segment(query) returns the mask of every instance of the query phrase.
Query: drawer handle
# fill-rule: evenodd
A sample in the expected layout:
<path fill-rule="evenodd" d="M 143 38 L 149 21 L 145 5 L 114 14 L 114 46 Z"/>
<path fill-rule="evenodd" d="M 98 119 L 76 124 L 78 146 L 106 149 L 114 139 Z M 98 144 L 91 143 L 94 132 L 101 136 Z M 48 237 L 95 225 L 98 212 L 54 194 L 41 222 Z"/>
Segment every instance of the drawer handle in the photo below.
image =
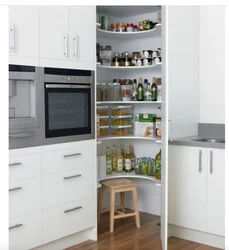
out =
<path fill-rule="evenodd" d="M 14 162 L 16 163 L 9 163 L 9 166 L 15 166 L 23 164 L 20 162 Z"/>
<path fill-rule="evenodd" d="M 76 178 L 81 176 L 81 174 L 76 174 L 78 175 L 68 176 L 63 178 L 64 180 L 69 179 Z"/>
<path fill-rule="evenodd" d="M 13 226 L 9 227 L 9 230 L 23 226 L 23 224 L 16 224 Z"/>
<path fill-rule="evenodd" d="M 199 171 L 201 174 L 202 168 L 202 150 L 199 150 Z"/>
<path fill-rule="evenodd" d="M 80 206 L 70 209 L 64 211 L 64 213 L 66 213 L 77 210 L 82 208 L 82 206 Z"/>
<path fill-rule="evenodd" d="M 213 151 L 210 151 L 210 174 L 214 173 L 213 172 Z"/>
<path fill-rule="evenodd" d="M 76 154 L 72 154 L 64 155 L 64 157 L 68 157 L 79 156 L 82 154 L 80 153 L 74 153 Z"/>
<path fill-rule="evenodd" d="M 22 189 L 22 187 L 17 187 L 9 189 L 9 191 L 14 191 Z"/>

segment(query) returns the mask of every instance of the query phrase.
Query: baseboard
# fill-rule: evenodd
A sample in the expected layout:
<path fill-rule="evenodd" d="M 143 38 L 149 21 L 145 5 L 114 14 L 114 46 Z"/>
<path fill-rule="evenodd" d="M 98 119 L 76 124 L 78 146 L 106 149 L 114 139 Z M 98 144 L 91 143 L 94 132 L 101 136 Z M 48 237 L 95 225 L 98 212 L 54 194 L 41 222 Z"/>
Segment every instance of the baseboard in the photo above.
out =
<path fill-rule="evenodd" d="M 225 237 L 207 233 L 194 230 L 182 227 L 176 226 L 177 225 L 168 224 L 168 237 L 172 236 L 183 239 L 188 240 L 199 243 L 208 245 L 214 247 L 218 248 L 225 249 Z"/>
<path fill-rule="evenodd" d="M 84 241 L 91 240 L 97 240 L 97 226 L 96 226 L 89 229 L 76 233 L 66 237 L 60 239 L 46 244 L 40 246 L 32 249 L 33 250 L 50 250 L 65 249 L 71 247 L 80 243 Z"/>

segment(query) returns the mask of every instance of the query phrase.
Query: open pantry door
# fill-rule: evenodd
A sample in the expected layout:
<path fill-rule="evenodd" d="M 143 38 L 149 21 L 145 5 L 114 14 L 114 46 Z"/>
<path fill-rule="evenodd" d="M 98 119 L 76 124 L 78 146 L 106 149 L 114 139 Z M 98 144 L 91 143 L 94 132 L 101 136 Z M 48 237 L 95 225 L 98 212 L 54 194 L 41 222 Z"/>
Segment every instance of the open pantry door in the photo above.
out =
<path fill-rule="evenodd" d="M 161 244 L 163 250 L 167 250 L 168 224 L 168 167 L 167 157 L 168 147 L 168 108 L 167 93 L 168 93 L 167 89 L 168 85 L 167 64 L 167 27 L 167 7 L 163 5 L 161 9 L 162 29 L 162 106 L 161 104 L 162 110 L 162 132 L 163 130 L 162 139 L 162 157 L 161 180 L 161 236 Z"/>

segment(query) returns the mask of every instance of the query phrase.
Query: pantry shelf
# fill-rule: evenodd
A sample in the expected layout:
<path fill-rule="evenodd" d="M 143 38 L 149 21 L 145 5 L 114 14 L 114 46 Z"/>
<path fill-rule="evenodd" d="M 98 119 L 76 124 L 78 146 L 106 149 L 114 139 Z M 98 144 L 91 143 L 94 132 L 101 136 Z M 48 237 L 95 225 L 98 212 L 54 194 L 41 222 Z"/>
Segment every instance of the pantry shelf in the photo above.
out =
<path fill-rule="evenodd" d="M 134 39 L 151 37 L 156 36 L 160 36 L 161 34 L 161 24 L 157 24 L 155 28 L 153 29 L 143 31 L 131 32 L 115 32 L 111 31 L 103 30 L 99 28 L 97 30 L 97 36 L 115 40 L 123 40 Z"/>
<path fill-rule="evenodd" d="M 159 101 L 103 101 L 99 102 L 95 102 L 98 104 L 160 104 L 163 102 Z"/>
<path fill-rule="evenodd" d="M 159 68 L 161 67 L 161 63 L 159 63 L 157 64 L 145 66 L 110 66 L 98 65 L 97 64 L 98 68 L 111 69 L 115 69 L 113 70 L 120 69 L 124 70 L 133 69 L 140 69 L 155 68 Z"/>
<path fill-rule="evenodd" d="M 98 142 L 108 140 L 124 139 L 135 139 L 148 140 L 156 142 L 154 143 L 159 143 L 160 145 L 161 141 L 162 140 L 158 140 L 156 139 L 151 137 L 147 137 L 141 136 L 129 135 L 131 136 L 109 136 L 97 138 L 99 139 L 97 140 Z"/>

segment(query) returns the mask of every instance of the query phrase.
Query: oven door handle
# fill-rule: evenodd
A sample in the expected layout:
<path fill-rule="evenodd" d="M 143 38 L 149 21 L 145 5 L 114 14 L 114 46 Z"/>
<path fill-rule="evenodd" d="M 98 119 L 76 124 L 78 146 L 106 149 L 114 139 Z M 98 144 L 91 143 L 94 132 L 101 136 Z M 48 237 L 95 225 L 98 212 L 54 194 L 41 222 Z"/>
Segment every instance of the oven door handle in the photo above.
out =
<path fill-rule="evenodd" d="M 29 137 L 33 137 L 37 135 L 37 133 L 23 133 L 21 134 L 10 134 L 9 137 L 10 139 L 23 138 Z"/>
<path fill-rule="evenodd" d="M 62 89 L 63 88 L 75 89 L 79 89 L 92 88 L 92 85 L 88 84 L 89 85 L 79 85 L 63 84 L 46 84 L 45 87 L 48 88 L 56 89 L 58 88 Z"/>

